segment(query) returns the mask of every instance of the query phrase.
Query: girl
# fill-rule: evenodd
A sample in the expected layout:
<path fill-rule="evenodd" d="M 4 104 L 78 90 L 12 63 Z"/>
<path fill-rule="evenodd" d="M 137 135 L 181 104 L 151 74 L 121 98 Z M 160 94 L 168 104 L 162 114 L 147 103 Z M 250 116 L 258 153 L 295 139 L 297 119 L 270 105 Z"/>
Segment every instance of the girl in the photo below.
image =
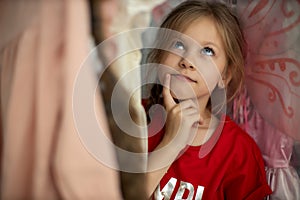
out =
<path fill-rule="evenodd" d="M 147 184 L 149 195 L 154 199 L 207 199 L 212 200 L 231 199 L 262 199 L 272 192 L 267 184 L 265 174 L 263 161 L 259 150 L 254 141 L 227 116 L 221 113 L 220 107 L 215 100 L 225 100 L 221 96 L 213 97 L 224 89 L 229 103 L 238 94 L 243 83 L 244 51 L 244 38 L 238 20 L 231 10 L 221 3 L 212 3 L 196 1 L 185 1 L 178 6 L 166 17 L 161 26 L 161 30 L 157 36 L 158 48 L 151 50 L 148 62 L 157 63 L 158 81 L 164 85 L 156 84 L 151 88 L 151 96 L 147 99 L 145 106 L 148 118 L 152 120 L 149 126 L 149 138 L 148 143 L 149 153 L 149 171 L 147 175 Z M 162 131 L 154 132 L 165 120 L 159 109 L 152 109 L 155 104 L 163 105 L 167 113 L 166 122 Z"/>

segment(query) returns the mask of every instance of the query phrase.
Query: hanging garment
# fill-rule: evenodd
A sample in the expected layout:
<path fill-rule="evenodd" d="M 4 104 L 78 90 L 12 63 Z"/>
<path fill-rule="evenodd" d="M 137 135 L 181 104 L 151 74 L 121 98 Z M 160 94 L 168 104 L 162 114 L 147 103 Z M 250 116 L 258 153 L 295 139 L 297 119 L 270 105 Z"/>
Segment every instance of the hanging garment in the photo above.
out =
<path fill-rule="evenodd" d="M 81 64 L 89 52 L 89 18 L 87 2 L 83 0 L 71 1 L 23 1 L 0 1 L 0 40 L 1 98 L 1 147 L 2 151 L 1 160 L 1 199 L 109 199 L 121 199 L 117 172 L 95 159 L 82 144 L 74 123 L 72 105 L 72 95 L 74 82 Z M 104 130 L 108 130 L 100 95 L 96 95 L 96 103 L 99 107 L 97 111 L 99 118 L 99 124 Z M 112 149 L 103 149 L 114 161 L 115 157 Z M 96 79 L 91 70 L 87 80 Z M 85 90 L 92 90 L 91 85 L 87 84 Z"/>

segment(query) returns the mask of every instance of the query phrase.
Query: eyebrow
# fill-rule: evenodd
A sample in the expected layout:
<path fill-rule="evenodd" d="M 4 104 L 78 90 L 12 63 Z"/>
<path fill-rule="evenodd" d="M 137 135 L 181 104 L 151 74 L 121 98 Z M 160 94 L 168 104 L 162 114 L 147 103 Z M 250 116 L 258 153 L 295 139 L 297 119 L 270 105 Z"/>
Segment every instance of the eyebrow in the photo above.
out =
<path fill-rule="evenodd" d="M 211 41 L 201 41 L 201 45 L 200 42 L 193 39 L 191 39 L 195 42 L 199 44 L 198 45 L 201 47 L 204 47 L 208 45 L 211 46 L 215 47 L 219 52 L 221 50 L 221 46 L 220 46 L 215 43 Z M 182 42 L 186 43 L 189 39 L 186 39 L 186 37 L 185 37 L 180 36 L 176 38 L 182 41 Z"/>
<path fill-rule="evenodd" d="M 222 49 L 221 48 L 220 46 L 215 43 L 211 41 L 201 41 L 201 44 L 200 41 L 197 41 L 193 39 L 193 41 L 197 42 L 200 46 L 201 47 L 205 47 L 206 45 L 213 46 L 218 50 Z M 182 37 L 179 37 L 177 38 L 184 42 L 186 42 L 186 38 L 181 36 Z"/>
<path fill-rule="evenodd" d="M 203 41 L 205 42 L 201 42 L 203 43 L 199 45 L 205 47 L 206 45 L 213 46 L 219 50 L 221 49 L 221 47 L 215 43 L 210 41 Z"/>

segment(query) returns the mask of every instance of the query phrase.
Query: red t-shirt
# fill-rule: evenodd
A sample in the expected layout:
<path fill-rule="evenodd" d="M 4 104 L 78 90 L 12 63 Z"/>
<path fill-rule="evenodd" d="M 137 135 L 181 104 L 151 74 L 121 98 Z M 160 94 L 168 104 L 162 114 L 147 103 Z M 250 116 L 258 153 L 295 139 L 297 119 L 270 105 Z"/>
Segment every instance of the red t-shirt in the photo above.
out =
<path fill-rule="evenodd" d="M 224 126 L 220 125 L 210 139 L 203 146 L 189 146 L 179 158 L 175 160 L 161 180 L 159 186 L 153 194 L 153 199 L 174 199 L 217 200 L 227 199 L 228 200 L 240 200 L 244 199 L 251 200 L 259 200 L 272 193 L 266 181 L 264 166 L 263 160 L 260 151 L 255 142 L 250 136 L 239 127 L 228 117 L 224 117 L 225 121 Z M 153 128 L 159 121 L 160 116 L 156 116 L 154 123 L 149 128 L 149 132 L 150 136 L 148 142 L 149 152 L 153 151 L 160 141 L 163 135 L 163 131 L 151 136 Z M 199 153 L 201 148 L 205 148 L 205 145 L 213 146 L 203 158 L 199 158 Z M 170 198 L 163 198 L 168 195 Z M 217 130 L 220 130 L 218 135 Z"/>

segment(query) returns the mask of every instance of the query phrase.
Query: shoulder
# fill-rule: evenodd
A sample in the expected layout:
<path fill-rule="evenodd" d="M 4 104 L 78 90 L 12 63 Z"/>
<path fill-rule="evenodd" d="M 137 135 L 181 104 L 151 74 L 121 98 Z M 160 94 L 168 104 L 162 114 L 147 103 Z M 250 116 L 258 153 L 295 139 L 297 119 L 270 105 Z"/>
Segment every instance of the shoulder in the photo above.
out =
<path fill-rule="evenodd" d="M 240 148 L 242 149 L 247 148 L 245 149 L 254 148 L 258 148 L 255 141 L 254 140 L 250 135 L 235 123 L 230 117 L 226 116 L 226 119 L 225 119 L 223 128 L 222 133 L 223 139 L 224 139 L 231 143 L 235 145 L 236 148 Z"/>
<path fill-rule="evenodd" d="M 223 122 L 222 132 L 216 146 L 219 152 L 221 151 L 228 160 L 230 158 L 233 163 L 237 166 L 245 166 L 244 163 L 252 163 L 260 166 L 264 165 L 262 157 L 261 152 L 253 138 L 233 121 L 227 116 Z"/>
<path fill-rule="evenodd" d="M 264 164 L 261 152 L 259 148 L 253 138 L 233 121 L 228 117 L 226 117 L 222 133 L 220 138 L 220 142 L 223 143 L 222 147 L 227 153 L 227 158 L 231 158 L 230 159 L 233 165 L 233 170 L 239 168 L 239 170 L 243 169 L 251 171 L 251 170 L 255 171 L 259 171 L 259 173 L 263 173 L 264 169 Z"/>
<path fill-rule="evenodd" d="M 220 142 L 225 141 L 226 145 L 222 147 L 226 149 L 228 153 L 226 158 L 230 167 L 228 168 L 227 175 L 224 181 L 224 185 L 227 189 L 227 195 L 233 197 L 237 195 L 244 198 L 247 196 L 250 199 L 261 199 L 266 195 L 271 193 L 271 191 L 267 184 L 266 179 L 263 159 L 260 150 L 257 145 L 253 138 L 228 117 L 226 118 Z M 239 189 L 240 193 L 239 195 L 236 190 L 238 184 Z"/>

